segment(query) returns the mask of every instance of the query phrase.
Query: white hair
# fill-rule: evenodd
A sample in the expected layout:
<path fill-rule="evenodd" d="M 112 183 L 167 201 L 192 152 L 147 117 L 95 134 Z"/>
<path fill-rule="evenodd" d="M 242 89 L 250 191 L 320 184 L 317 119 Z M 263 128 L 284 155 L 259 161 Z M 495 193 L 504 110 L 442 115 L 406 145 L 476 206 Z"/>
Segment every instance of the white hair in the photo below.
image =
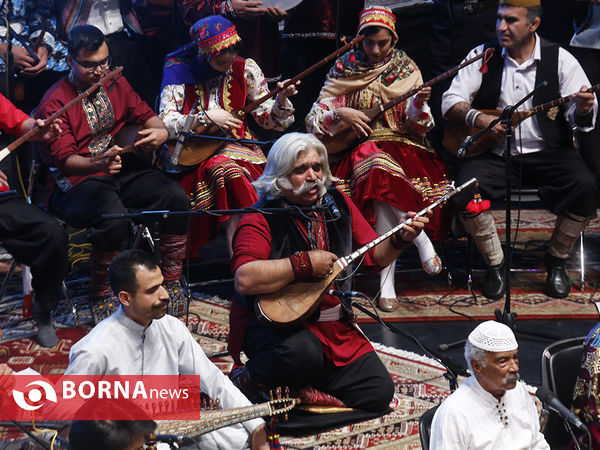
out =
<path fill-rule="evenodd" d="M 485 367 L 487 363 L 486 358 L 488 351 L 475 346 L 467 339 L 465 346 L 464 356 L 468 366 L 470 373 L 474 374 L 471 362 L 473 360 L 477 362 L 480 366 Z"/>
<path fill-rule="evenodd" d="M 282 196 L 282 188 L 288 189 L 290 185 L 288 178 L 294 168 L 299 155 L 312 149 L 317 150 L 322 166 L 323 180 L 323 185 L 327 188 L 332 182 L 337 180 L 331 173 L 328 162 L 327 151 L 323 143 L 312 134 L 306 133 L 293 132 L 281 136 L 273 145 L 268 155 L 266 164 L 263 173 L 257 180 L 252 183 L 261 199 L 274 199 Z"/>

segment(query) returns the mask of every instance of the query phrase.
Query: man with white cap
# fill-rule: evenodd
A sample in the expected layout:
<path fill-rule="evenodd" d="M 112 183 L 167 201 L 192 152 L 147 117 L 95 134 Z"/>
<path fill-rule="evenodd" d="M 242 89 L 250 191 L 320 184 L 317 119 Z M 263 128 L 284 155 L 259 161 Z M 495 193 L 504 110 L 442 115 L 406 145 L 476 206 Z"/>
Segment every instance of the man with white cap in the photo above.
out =
<path fill-rule="evenodd" d="M 495 449 L 550 449 L 540 430 L 538 413 L 534 401 L 525 388 L 524 384 L 519 382 L 518 345 L 511 329 L 506 325 L 493 321 L 486 321 L 475 328 L 468 337 L 465 349 L 465 358 L 473 375 L 463 382 L 457 390 L 441 404 L 433 419 L 430 449 L 490 450 Z"/>

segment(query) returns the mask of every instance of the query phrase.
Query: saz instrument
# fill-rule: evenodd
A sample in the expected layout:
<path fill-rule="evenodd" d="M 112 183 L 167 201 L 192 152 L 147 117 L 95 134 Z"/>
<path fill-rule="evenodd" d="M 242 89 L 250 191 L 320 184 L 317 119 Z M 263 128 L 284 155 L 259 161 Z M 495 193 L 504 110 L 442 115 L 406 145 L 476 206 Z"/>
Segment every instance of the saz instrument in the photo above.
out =
<path fill-rule="evenodd" d="M 187 167 L 194 166 L 209 158 L 220 148 L 224 145 L 224 141 L 218 139 L 188 138 L 184 144 L 183 149 L 177 161 L 171 161 L 172 163 Z M 273 97 L 281 91 L 292 85 L 332 59 L 336 58 L 341 54 L 364 39 L 364 34 L 357 37 L 347 44 L 319 61 L 283 84 L 281 88 L 276 88 L 243 108 L 233 113 L 237 118 L 241 118 L 256 108 L 265 101 Z M 203 134 L 218 137 L 227 135 L 216 124 L 197 127 L 193 132 L 197 134 Z M 176 140 L 171 140 L 167 143 L 169 156 L 172 157 L 175 148 Z"/>
<path fill-rule="evenodd" d="M 256 418 L 286 414 L 293 409 L 296 405 L 300 403 L 300 399 L 294 398 L 289 398 L 289 390 L 286 388 L 287 399 L 281 396 L 281 389 L 278 387 L 278 398 L 264 403 L 243 407 L 224 409 L 219 409 L 201 412 L 199 420 L 194 421 L 186 420 L 158 420 L 157 425 L 156 434 L 164 434 L 184 436 L 190 438 L 194 438 L 221 428 Z"/>
<path fill-rule="evenodd" d="M 426 82 L 419 86 L 381 105 L 368 109 L 360 110 L 371 120 L 387 110 L 403 102 L 407 99 L 418 93 L 421 89 L 431 86 L 456 73 L 463 68 L 471 64 L 484 57 L 489 58 L 495 49 L 489 47 L 485 52 L 472 58 Z M 349 124 L 344 123 L 333 136 L 324 136 L 320 139 L 326 147 L 329 154 L 339 153 L 349 148 L 354 148 L 361 139 L 356 134 Z"/>
<path fill-rule="evenodd" d="M 457 155 L 459 147 L 467 137 L 472 135 L 482 129 L 475 127 L 471 127 L 462 122 L 451 121 L 444 133 L 443 144 L 446 149 L 451 153 Z M 524 120 L 538 113 L 549 110 L 548 115 L 553 121 L 559 111 L 557 107 L 572 100 L 570 95 L 537 106 L 531 109 L 524 111 L 514 111 L 512 118 L 513 127 L 517 125 Z M 496 148 L 501 141 L 504 140 L 505 136 L 491 133 L 486 133 L 470 145 L 466 152 L 462 157 L 473 157 Z M 502 114 L 502 110 L 480 110 L 482 113 L 498 117 Z M 600 83 L 589 88 L 587 92 L 598 92 L 600 89 Z"/>
<path fill-rule="evenodd" d="M 118 67 L 73 99 L 60 109 L 45 119 L 46 127 L 53 123 L 55 119 L 59 118 L 63 114 L 79 103 L 80 100 L 86 97 L 101 87 L 106 82 L 114 79 L 122 72 L 123 68 L 122 67 Z M 0 151 L 0 161 L 7 157 L 11 152 L 35 136 L 42 128 L 36 125 L 29 130 L 29 131 L 18 138 Z"/>
<path fill-rule="evenodd" d="M 348 255 L 340 258 L 334 263 L 331 274 L 322 280 L 311 282 L 299 282 L 290 284 L 278 292 L 261 296 L 254 306 L 259 319 L 274 326 L 287 326 L 296 324 L 308 318 L 316 311 L 325 292 L 343 270 L 369 250 L 390 237 L 405 226 L 411 224 L 414 219 L 409 218 L 379 237 Z M 473 178 L 460 186 L 445 194 L 438 200 L 417 213 L 415 218 L 422 216 L 445 202 L 454 195 L 474 183 L 477 179 Z"/>

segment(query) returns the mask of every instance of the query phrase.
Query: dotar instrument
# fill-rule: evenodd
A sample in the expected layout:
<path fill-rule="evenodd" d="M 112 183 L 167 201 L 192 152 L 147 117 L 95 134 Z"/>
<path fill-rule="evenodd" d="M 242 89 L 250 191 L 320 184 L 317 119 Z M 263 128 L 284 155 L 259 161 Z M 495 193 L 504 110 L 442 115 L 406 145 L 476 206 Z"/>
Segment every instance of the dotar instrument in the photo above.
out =
<path fill-rule="evenodd" d="M 456 73 L 463 68 L 471 64 L 484 57 L 489 59 L 495 49 L 489 47 L 486 51 L 441 74 L 436 77 L 381 105 L 368 109 L 360 110 L 371 120 L 387 110 L 403 102 L 418 93 L 421 89 L 431 86 Z M 333 136 L 324 136 L 320 139 L 326 147 L 329 154 L 339 153 L 347 149 L 355 147 L 361 139 L 356 134 L 349 124 L 343 123 Z"/>
<path fill-rule="evenodd" d="M 224 141 L 217 139 L 189 138 L 184 144 L 180 154 L 176 155 L 176 160 L 172 160 L 177 140 L 172 140 L 167 143 L 170 162 L 173 164 L 185 167 L 192 167 L 207 159 L 211 156 L 220 148 L 224 145 Z M 234 116 L 241 118 L 256 108 L 265 101 L 273 97 L 281 91 L 292 85 L 332 59 L 336 58 L 341 54 L 364 39 L 364 34 L 357 37 L 347 44 L 319 61 L 283 84 L 281 88 L 276 88 L 243 108 L 233 113 Z M 213 136 L 226 136 L 219 127 L 214 125 L 200 126 L 194 130 L 194 134 L 201 134 Z M 191 115 L 196 112 L 192 108 Z"/>
<path fill-rule="evenodd" d="M 480 128 L 467 126 L 464 122 L 451 121 L 445 131 L 443 141 L 443 145 L 452 154 L 456 155 L 460 146 L 467 137 L 471 136 L 481 130 Z M 554 121 L 559 111 L 557 107 L 570 101 L 572 97 L 569 95 L 537 106 L 531 109 L 524 111 L 515 111 L 512 117 L 513 126 L 517 125 L 524 120 L 538 113 L 548 110 L 548 117 Z M 496 148 L 500 142 L 504 139 L 504 135 L 500 135 L 487 133 L 472 143 L 463 157 L 473 157 Z M 482 113 L 498 117 L 503 113 L 499 110 L 480 110 Z M 587 92 L 598 92 L 600 89 L 600 83 L 589 88 Z"/>
<path fill-rule="evenodd" d="M 325 292 L 340 273 L 369 250 L 390 237 L 405 226 L 410 225 L 414 219 L 409 218 L 379 237 L 348 255 L 340 258 L 334 263 L 331 273 L 325 279 L 313 282 L 299 282 L 290 284 L 278 292 L 269 294 L 261 295 L 255 305 L 256 314 L 260 319 L 274 326 L 287 326 L 296 324 L 308 318 L 316 311 Z M 445 202 L 454 195 L 476 182 L 476 178 L 472 178 L 460 186 L 445 194 L 435 202 L 418 212 L 414 218 L 422 216 Z"/>
<path fill-rule="evenodd" d="M 51 124 L 56 119 L 80 102 L 80 100 L 88 96 L 99 88 L 105 83 L 114 79 L 122 72 L 123 68 L 122 67 L 118 67 L 70 101 L 64 106 L 45 119 L 46 124 Z M 36 125 L 29 130 L 29 131 L 18 138 L 0 151 L 0 161 L 7 157 L 11 152 L 35 136 L 35 135 L 43 129 Z"/>

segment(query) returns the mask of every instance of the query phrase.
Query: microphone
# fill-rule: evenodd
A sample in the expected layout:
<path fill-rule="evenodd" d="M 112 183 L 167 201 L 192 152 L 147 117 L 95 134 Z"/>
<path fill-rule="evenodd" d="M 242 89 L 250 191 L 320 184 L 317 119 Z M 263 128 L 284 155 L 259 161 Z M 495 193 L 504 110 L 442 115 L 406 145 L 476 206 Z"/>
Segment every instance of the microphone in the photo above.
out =
<path fill-rule="evenodd" d="M 472 136 L 467 136 L 464 140 L 459 147 L 459 148 L 456 155 L 457 158 L 463 158 L 466 154 L 468 147 L 472 144 L 473 140 Z"/>
<path fill-rule="evenodd" d="M 198 98 L 190 110 L 190 112 L 187 116 L 182 130 L 179 134 L 177 140 L 173 153 L 171 156 L 171 162 L 174 166 L 178 164 L 179 158 L 182 152 L 187 133 L 191 130 L 192 125 L 194 121 L 195 116 L 193 112 L 196 108 L 201 98 Z"/>
<path fill-rule="evenodd" d="M 347 291 L 335 290 L 331 289 L 326 291 L 328 295 L 338 296 L 345 297 L 343 296 L 360 297 L 364 297 L 364 294 L 360 292 L 356 291 Z"/>
<path fill-rule="evenodd" d="M 194 440 L 186 436 L 181 435 L 163 434 L 159 434 L 155 436 L 157 441 L 162 442 L 169 444 L 173 444 L 177 445 L 187 443 L 192 443 Z"/>
<path fill-rule="evenodd" d="M 341 215 L 337 206 L 329 194 L 325 194 L 322 198 L 322 201 L 325 206 L 331 211 L 333 216 L 337 219 L 338 219 L 342 216 Z"/>
<path fill-rule="evenodd" d="M 36 432 L 32 431 L 33 435 L 40 439 L 43 443 L 48 444 L 49 449 L 51 445 L 55 449 L 69 449 L 69 445 L 68 441 L 57 435 L 55 436 L 55 431 L 46 431 Z"/>
<path fill-rule="evenodd" d="M 542 386 L 537 389 L 536 394 L 537 398 L 545 404 L 551 409 L 558 413 L 563 419 L 569 422 L 584 432 L 589 432 L 587 426 L 580 421 L 573 412 L 560 402 L 553 392 Z"/>

